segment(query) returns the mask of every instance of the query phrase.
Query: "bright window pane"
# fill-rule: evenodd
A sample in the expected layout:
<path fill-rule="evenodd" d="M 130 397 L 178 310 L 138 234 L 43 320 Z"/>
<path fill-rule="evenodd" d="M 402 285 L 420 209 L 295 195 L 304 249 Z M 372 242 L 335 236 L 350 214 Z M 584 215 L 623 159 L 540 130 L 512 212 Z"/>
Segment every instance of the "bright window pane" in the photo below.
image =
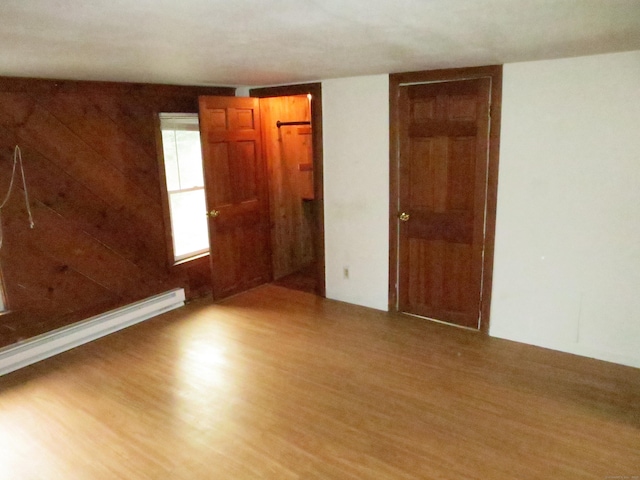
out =
<path fill-rule="evenodd" d="M 204 186 L 200 140 L 199 132 L 189 131 L 175 131 L 175 135 L 178 155 L 180 190 Z"/>
<path fill-rule="evenodd" d="M 175 130 L 163 130 L 162 134 L 163 152 L 167 185 L 169 191 L 180 189 L 180 179 L 178 165 L 178 158 L 176 145 Z"/>
<path fill-rule="evenodd" d="M 197 114 L 161 113 L 160 117 L 166 180 L 168 193 L 175 262 L 209 251 L 209 247 L 207 219 L 205 215 L 206 208 L 200 139 Z"/>
<path fill-rule="evenodd" d="M 206 216 L 206 207 L 204 189 L 170 194 L 170 205 L 173 236 L 174 254 L 177 260 L 181 259 L 190 255 L 204 252 L 208 250 L 209 245 Z"/>

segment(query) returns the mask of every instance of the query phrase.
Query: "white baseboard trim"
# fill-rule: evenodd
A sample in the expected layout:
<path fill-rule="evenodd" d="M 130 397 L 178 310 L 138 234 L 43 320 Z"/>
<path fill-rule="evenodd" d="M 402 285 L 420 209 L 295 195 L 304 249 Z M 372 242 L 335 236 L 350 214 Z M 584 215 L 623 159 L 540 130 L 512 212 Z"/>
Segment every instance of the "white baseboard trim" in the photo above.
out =
<path fill-rule="evenodd" d="M 184 289 L 178 288 L 148 298 L 131 304 L 52 331 L 0 349 L 0 376 L 14 371 L 76 347 L 179 307 L 183 306 L 185 301 Z"/>
<path fill-rule="evenodd" d="M 632 367 L 636 368 L 640 368 L 640 355 L 631 353 L 630 348 L 626 351 L 620 350 L 616 351 L 613 349 L 608 350 L 604 348 L 587 345 L 583 344 L 566 342 L 561 344 L 551 342 L 547 339 L 543 339 L 520 336 L 511 334 L 503 335 L 502 332 L 497 333 L 489 332 L 492 337 L 508 340 L 571 354 Z"/>

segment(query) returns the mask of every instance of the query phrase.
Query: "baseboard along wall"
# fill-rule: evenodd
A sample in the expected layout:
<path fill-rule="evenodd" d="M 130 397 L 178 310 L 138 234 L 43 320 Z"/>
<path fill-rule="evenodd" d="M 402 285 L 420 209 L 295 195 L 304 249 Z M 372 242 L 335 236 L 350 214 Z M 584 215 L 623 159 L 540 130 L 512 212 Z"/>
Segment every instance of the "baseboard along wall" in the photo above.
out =
<path fill-rule="evenodd" d="M 52 331 L 0 349 L 0 376 L 14 371 L 71 349 L 146 320 L 184 305 L 185 301 L 185 294 L 184 289 L 178 288 L 145 299 Z"/>

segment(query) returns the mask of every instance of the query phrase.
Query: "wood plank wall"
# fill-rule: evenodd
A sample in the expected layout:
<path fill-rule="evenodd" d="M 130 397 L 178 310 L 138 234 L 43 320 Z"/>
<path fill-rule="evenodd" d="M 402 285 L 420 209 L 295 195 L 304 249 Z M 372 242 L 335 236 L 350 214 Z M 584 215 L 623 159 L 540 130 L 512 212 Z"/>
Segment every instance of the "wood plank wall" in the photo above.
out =
<path fill-rule="evenodd" d="M 208 290 L 209 273 L 208 258 L 179 268 L 172 267 L 167 250 L 157 147 L 158 112 L 197 112 L 197 95 L 234 95 L 234 89 L 95 82 L 80 82 L 11 78 L 0 78 L 0 196 L 8 190 L 14 146 L 19 145 L 22 151 L 35 229 L 29 229 L 21 182 L 16 183 L 10 203 L 3 210 L 4 244 L 0 256 L 10 313 L 0 316 L 0 347 L 59 327 L 175 287 L 185 287 L 190 298 Z"/>
<path fill-rule="evenodd" d="M 269 173 L 269 186 L 272 234 L 272 255 L 274 278 L 278 279 L 310 265 L 314 260 L 314 254 L 312 237 L 313 225 L 313 173 L 312 134 L 310 126 L 284 126 L 277 128 L 276 121 L 310 121 L 309 101 L 306 95 L 261 98 L 260 102 L 264 147 Z"/>

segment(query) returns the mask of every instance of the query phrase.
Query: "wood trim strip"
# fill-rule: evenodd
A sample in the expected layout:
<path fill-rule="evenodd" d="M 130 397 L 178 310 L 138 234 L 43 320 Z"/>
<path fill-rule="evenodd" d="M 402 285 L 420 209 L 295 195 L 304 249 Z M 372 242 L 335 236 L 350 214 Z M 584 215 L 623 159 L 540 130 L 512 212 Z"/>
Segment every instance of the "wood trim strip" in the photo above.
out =
<path fill-rule="evenodd" d="M 417 83 L 422 83 L 443 81 L 472 79 L 486 77 L 497 77 L 502 75 L 502 65 L 489 65 L 491 66 L 471 67 L 452 69 L 443 69 L 424 71 L 407 72 L 390 74 L 390 79 L 399 85 Z"/>
<path fill-rule="evenodd" d="M 481 313 L 482 319 L 480 330 L 485 334 L 489 334 L 489 329 L 494 259 L 498 184 L 501 116 L 502 94 L 502 66 L 494 66 L 494 71 L 491 76 L 492 82 L 490 117 L 489 162 L 488 170 L 486 231 L 484 257 L 483 281 Z"/>
<path fill-rule="evenodd" d="M 158 163 L 158 176 L 159 180 L 162 205 L 163 223 L 164 229 L 166 250 L 167 254 L 166 259 L 166 265 L 167 269 L 171 269 L 175 265 L 173 242 L 173 235 L 171 223 L 169 197 L 167 187 L 165 167 L 160 120 L 159 115 L 155 115 L 154 121 L 155 129 L 156 147 Z"/>
<path fill-rule="evenodd" d="M 389 299 L 388 304 L 389 310 L 394 312 L 398 310 L 398 237 L 399 232 L 397 216 L 399 205 L 399 156 L 400 110 L 399 106 L 400 84 L 400 76 L 391 74 L 389 80 L 389 100 L 390 104 L 389 113 L 389 135 L 390 133 L 389 146 L 390 165 L 389 172 L 390 183 L 389 212 L 389 278 L 388 295 Z"/>
<path fill-rule="evenodd" d="M 486 215 L 486 230 L 482 285 L 481 322 L 480 331 L 487 335 L 489 331 L 491 297 L 495 236 L 500 133 L 502 89 L 502 65 L 490 65 L 490 66 L 398 73 L 389 75 L 390 137 L 390 187 L 389 220 L 389 309 L 397 312 L 398 300 L 398 238 L 397 205 L 399 194 L 399 150 L 399 141 L 400 117 L 398 97 L 400 93 L 400 87 L 407 84 L 482 78 L 490 77 L 492 81 L 490 104 L 491 108 L 489 146 L 489 156 Z"/>
<path fill-rule="evenodd" d="M 95 81 L 29 78 L 19 77 L 0 77 L 0 91 L 15 93 L 43 94 L 62 93 L 85 94 L 107 94 L 128 95 L 140 97 L 190 97 L 202 95 L 229 96 L 235 96 L 235 88 L 231 87 L 201 86 L 188 86 L 156 84 Z"/>

